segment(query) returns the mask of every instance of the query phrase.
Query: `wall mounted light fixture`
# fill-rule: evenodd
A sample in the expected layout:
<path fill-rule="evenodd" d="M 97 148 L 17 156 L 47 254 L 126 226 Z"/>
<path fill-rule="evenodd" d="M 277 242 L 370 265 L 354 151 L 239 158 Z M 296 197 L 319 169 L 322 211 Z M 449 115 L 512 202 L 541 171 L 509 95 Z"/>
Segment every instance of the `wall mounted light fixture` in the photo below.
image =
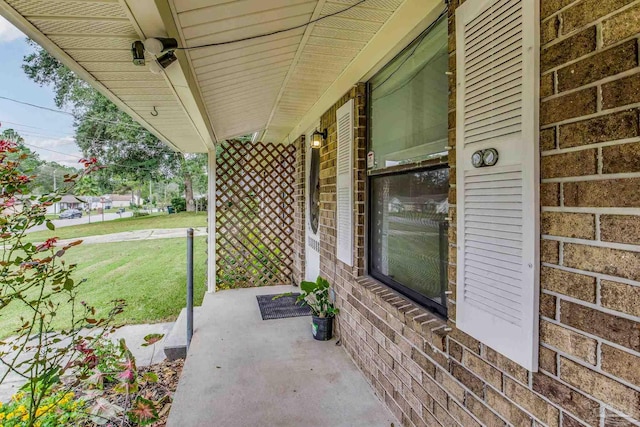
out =
<path fill-rule="evenodd" d="M 322 144 L 327 137 L 327 129 L 325 129 L 321 132 L 317 129 L 312 135 L 310 146 L 314 149 L 318 149 L 321 148 Z"/>

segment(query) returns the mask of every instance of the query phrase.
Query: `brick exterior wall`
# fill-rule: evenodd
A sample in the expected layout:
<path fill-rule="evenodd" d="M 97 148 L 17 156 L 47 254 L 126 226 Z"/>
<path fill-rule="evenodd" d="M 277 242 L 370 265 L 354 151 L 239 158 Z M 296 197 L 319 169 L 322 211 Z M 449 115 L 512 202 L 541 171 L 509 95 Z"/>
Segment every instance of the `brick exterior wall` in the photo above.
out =
<path fill-rule="evenodd" d="M 305 212 L 305 187 L 306 183 L 305 168 L 305 137 L 301 136 L 294 142 L 295 152 L 295 165 L 293 202 L 294 206 L 293 222 L 292 226 L 293 234 L 292 275 L 291 281 L 294 286 L 298 286 L 305 276 Z"/>
<path fill-rule="evenodd" d="M 382 284 L 365 275 L 366 93 L 364 85 L 356 86 L 321 117 L 322 128 L 328 128 L 328 138 L 321 150 L 320 203 L 321 274 L 333 283 L 339 308 L 337 332 L 344 347 L 378 395 L 404 426 L 640 426 L 640 70 L 638 66 L 638 33 L 640 29 L 640 0 L 541 0 L 541 213 L 540 372 L 531 373 L 455 327 L 456 274 L 455 150 L 450 151 L 451 207 L 448 320 L 442 319 Z M 355 99 L 355 150 L 354 179 L 356 183 L 354 268 L 335 259 L 336 173 L 336 110 L 350 98 Z M 449 145 L 455 147 L 455 9 L 462 0 L 451 0 L 449 16 L 450 86 Z"/>
<path fill-rule="evenodd" d="M 640 421 L 640 209 L 640 131 L 638 118 L 640 103 L 640 70 L 638 60 L 638 37 L 640 30 L 640 2 L 627 0 L 577 1 L 543 0 L 541 6 L 541 104 L 540 112 L 541 186 L 541 227 L 540 372 L 532 376 L 533 390 L 556 404 L 561 411 L 564 425 L 598 425 L 600 415 L 604 415 L 603 425 L 631 425 L 630 420 Z"/>
<path fill-rule="evenodd" d="M 330 280 L 339 278 L 348 279 L 364 275 L 365 259 L 365 217 L 366 147 L 366 84 L 356 85 L 320 118 L 321 129 L 327 129 L 327 138 L 320 151 L 320 220 L 319 225 L 320 247 L 320 271 L 322 275 Z M 354 263 L 352 268 L 336 260 L 336 163 L 337 153 L 336 148 L 337 140 L 336 111 L 350 99 L 354 99 L 354 170 L 353 175 L 354 183 L 354 222 L 355 238 L 353 259 Z"/>

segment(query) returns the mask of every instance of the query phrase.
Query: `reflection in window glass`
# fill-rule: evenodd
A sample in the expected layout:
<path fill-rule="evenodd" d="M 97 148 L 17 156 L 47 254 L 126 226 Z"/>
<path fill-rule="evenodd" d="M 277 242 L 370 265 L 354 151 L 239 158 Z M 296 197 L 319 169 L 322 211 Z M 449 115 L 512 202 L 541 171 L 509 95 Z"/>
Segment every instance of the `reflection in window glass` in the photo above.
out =
<path fill-rule="evenodd" d="M 434 27 L 421 36 L 370 80 L 371 120 L 371 135 L 370 148 L 375 154 L 376 163 L 375 169 L 383 168 L 416 162 L 444 152 L 447 144 L 448 126 L 447 120 L 448 100 L 448 53 L 447 46 L 448 40 L 446 19 L 441 19 Z"/>
<path fill-rule="evenodd" d="M 446 307 L 445 291 L 447 287 L 447 258 L 448 254 L 447 229 L 449 174 L 449 168 L 433 169 L 394 175 L 377 176 L 371 178 L 371 225 L 370 248 L 371 252 L 370 267 L 371 274 L 390 284 L 420 302 L 424 302 L 425 297 L 434 302 Z"/>

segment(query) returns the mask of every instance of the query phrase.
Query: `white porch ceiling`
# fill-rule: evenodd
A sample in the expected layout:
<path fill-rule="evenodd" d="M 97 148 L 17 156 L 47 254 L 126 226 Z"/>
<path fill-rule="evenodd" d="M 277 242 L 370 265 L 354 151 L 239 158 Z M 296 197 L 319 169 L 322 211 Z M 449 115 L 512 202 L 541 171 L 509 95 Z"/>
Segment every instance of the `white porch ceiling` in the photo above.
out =
<path fill-rule="evenodd" d="M 262 141 L 281 142 L 387 21 L 405 0 L 369 0 L 347 11 L 299 29 L 235 43 L 194 49 L 194 47 L 255 36 L 306 24 L 313 20 L 345 9 L 359 1 L 353 0 L 170 0 L 172 10 L 181 38 L 180 45 L 189 48 L 187 55 L 217 138 L 223 139 L 259 131 L 263 132 Z"/>
<path fill-rule="evenodd" d="M 0 14 L 6 18 L 164 141 L 184 152 L 206 152 L 216 141 L 257 132 L 263 141 L 286 143 L 300 134 L 355 83 L 364 79 L 388 60 L 429 24 L 444 8 L 441 0 L 267 0 L 0 0 Z M 133 41 L 166 36 L 176 37 L 182 50 L 177 51 L 178 63 L 170 65 L 162 76 L 152 74 L 147 66 L 133 66 L 130 50 Z M 155 106 L 158 117 L 151 114 Z"/>
<path fill-rule="evenodd" d="M 134 26 L 123 4 L 117 0 L 1 0 L 0 12 L 30 37 L 42 45 L 55 56 L 108 97 L 165 142 L 185 152 L 197 152 L 206 151 L 205 143 L 188 118 L 183 107 L 163 76 L 151 74 L 148 67 L 132 65 L 131 44 L 142 37 Z M 158 113 L 155 117 L 150 114 L 155 106 Z"/>

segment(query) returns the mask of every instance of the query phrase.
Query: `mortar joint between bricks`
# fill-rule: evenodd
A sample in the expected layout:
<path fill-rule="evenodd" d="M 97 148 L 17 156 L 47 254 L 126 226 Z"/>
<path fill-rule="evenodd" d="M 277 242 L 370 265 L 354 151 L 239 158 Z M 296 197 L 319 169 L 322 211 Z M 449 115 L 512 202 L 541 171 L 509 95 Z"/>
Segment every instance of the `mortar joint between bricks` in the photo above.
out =
<path fill-rule="evenodd" d="M 601 50 L 603 46 L 603 39 L 602 22 L 598 22 L 596 25 L 596 51 Z"/>
<path fill-rule="evenodd" d="M 603 93 L 602 84 L 598 84 L 596 87 L 596 111 L 599 112 L 603 110 Z"/>
<path fill-rule="evenodd" d="M 604 164 L 603 157 L 603 152 L 602 147 L 598 147 L 597 150 L 597 174 L 601 175 L 603 172 L 603 162 Z"/>

